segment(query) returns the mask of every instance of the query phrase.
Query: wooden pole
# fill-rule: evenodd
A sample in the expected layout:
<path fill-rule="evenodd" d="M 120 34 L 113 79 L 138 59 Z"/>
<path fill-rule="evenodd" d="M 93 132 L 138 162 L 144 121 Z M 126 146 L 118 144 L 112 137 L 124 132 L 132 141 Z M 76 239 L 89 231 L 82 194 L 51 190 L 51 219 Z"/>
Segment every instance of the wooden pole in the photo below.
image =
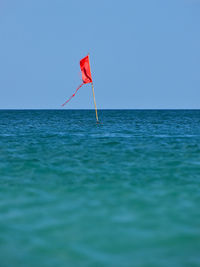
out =
<path fill-rule="evenodd" d="M 91 85 L 92 83 L 93 96 L 95 108 L 96 116 L 97 124 L 99 122 L 98 118 L 97 109 L 95 98 L 94 88 L 93 83 L 92 81 Z"/>
<path fill-rule="evenodd" d="M 94 89 L 93 82 L 91 84 L 92 86 L 93 96 L 95 108 L 96 116 L 97 123 L 99 123 L 98 117 L 97 108 L 96 104 L 95 97 Z M 89 58 L 89 54 L 88 52 L 88 56 Z M 89 63 L 90 65 L 90 60 Z M 91 70 L 91 67 L 90 68 Z"/>

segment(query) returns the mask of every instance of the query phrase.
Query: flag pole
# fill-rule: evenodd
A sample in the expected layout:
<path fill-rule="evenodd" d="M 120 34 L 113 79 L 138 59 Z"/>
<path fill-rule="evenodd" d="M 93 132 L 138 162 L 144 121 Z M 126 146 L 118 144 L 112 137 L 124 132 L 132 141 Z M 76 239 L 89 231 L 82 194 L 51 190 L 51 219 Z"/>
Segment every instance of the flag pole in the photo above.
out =
<path fill-rule="evenodd" d="M 92 81 L 91 86 L 92 84 L 93 96 L 95 108 L 96 116 L 97 124 L 99 122 L 98 118 L 97 109 L 95 98 L 94 88 L 93 83 Z"/>
<path fill-rule="evenodd" d="M 92 85 L 92 91 L 93 91 L 93 99 L 94 99 L 95 111 L 96 112 L 96 119 L 98 124 L 99 123 L 99 120 L 98 120 L 97 106 L 96 106 L 95 93 L 94 93 L 94 85 L 93 85 L 93 82 L 91 82 L 91 85 Z M 89 53 L 88 53 L 88 57 L 89 57 Z M 89 62 L 90 62 L 90 61 Z M 90 64 L 90 63 L 89 63 Z M 91 68 L 90 69 L 91 69 Z"/>

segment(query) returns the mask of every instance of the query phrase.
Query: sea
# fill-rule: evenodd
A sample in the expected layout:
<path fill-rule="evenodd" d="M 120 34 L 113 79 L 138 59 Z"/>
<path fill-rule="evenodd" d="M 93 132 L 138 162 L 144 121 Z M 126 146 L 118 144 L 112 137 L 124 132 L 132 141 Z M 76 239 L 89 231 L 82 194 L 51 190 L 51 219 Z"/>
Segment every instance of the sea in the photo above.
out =
<path fill-rule="evenodd" d="M 97 125 L 94 110 L 0 110 L 0 267 L 27 267 L 114 266 L 119 267 L 138 266 L 147 267 L 200 266 L 200 110 L 99 110 L 99 122 Z"/>

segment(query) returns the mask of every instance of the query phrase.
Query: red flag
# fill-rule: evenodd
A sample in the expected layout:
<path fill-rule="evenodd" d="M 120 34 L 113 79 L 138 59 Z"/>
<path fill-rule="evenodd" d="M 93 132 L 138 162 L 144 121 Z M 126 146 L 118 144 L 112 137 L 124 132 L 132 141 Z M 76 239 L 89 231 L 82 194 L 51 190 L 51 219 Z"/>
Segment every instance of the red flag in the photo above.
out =
<path fill-rule="evenodd" d="M 74 97 L 77 92 L 82 86 L 84 84 L 88 83 L 92 83 L 91 70 L 90 71 L 89 55 L 87 55 L 87 56 L 80 60 L 80 66 L 82 74 L 82 78 L 83 82 L 76 90 L 74 94 L 63 104 L 61 105 L 63 106 L 67 103 Z"/>
<path fill-rule="evenodd" d="M 87 54 L 87 56 L 80 60 L 80 66 L 82 74 L 82 77 L 83 83 L 91 83 L 92 81 L 90 66 L 89 60 L 89 56 Z"/>

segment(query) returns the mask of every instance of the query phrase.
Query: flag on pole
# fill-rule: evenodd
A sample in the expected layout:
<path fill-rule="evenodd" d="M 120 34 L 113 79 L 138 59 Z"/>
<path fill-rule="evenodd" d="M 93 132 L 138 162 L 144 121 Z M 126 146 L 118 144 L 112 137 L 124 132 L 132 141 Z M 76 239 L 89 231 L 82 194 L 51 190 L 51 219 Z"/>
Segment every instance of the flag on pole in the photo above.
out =
<path fill-rule="evenodd" d="M 83 83 L 91 83 L 92 81 L 90 66 L 89 60 L 89 56 L 87 54 L 87 56 L 80 60 L 80 66 L 82 74 L 82 77 Z"/>
<path fill-rule="evenodd" d="M 87 56 L 80 60 L 80 67 L 82 75 L 82 81 L 83 81 L 81 85 L 77 88 L 74 94 L 63 104 L 61 105 L 63 106 L 69 102 L 76 94 L 79 89 L 85 84 L 90 83 L 92 83 L 91 69 L 90 68 L 89 55 L 87 55 Z"/>
<path fill-rule="evenodd" d="M 89 58 L 89 53 L 87 56 L 80 60 L 80 67 L 82 75 L 82 81 L 83 81 L 81 85 L 77 88 L 74 94 L 63 104 L 61 105 L 63 106 L 69 102 L 76 94 L 77 92 L 84 84 L 91 83 L 92 87 L 94 103 L 95 107 L 96 117 L 97 123 L 99 123 L 97 111 L 97 108 L 95 99 L 94 88 L 91 73 Z"/>

